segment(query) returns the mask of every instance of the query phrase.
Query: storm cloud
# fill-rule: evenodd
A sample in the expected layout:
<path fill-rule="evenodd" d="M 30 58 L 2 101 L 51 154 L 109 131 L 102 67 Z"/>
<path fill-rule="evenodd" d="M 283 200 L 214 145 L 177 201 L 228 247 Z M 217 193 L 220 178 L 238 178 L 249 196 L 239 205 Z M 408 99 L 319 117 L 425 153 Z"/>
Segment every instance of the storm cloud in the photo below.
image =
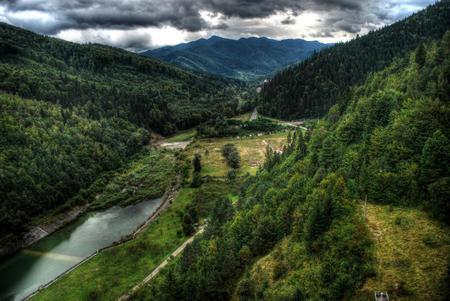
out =
<path fill-rule="evenodd" d="M 162 28 L 173 28 L 184 33 L 184 37 L 196 37 L 200 35 L 219 34 L 231 37 L 237 37 L 243 33 L 247 35 L 259 35 L 270 32 L 272 38 L 284 38 L 287 33 L 293 38 L 302 36 L 317 37 L 331 37 L 340 38 L 356 34 L 391 23 L 435 1 L 432 0 L 305 0 L 136 0 L 122 1 L 116 0 L 9 0 L 0 2 L 0 20 L 44 34 L 66 37 L 70 39 L 68 32 L 77 37 L 78 41 L 95 41 L 129 49 L 138 49 L 152 46 L 152 35 L 141 29 Z M 306 17 L 313 15 L 320 16 L 320 22 L 312 22 Z M 250 28 L 241 28 L 246 24 L 251 24 Z M 120 31 L 129 33 L 120 35 Z"/>

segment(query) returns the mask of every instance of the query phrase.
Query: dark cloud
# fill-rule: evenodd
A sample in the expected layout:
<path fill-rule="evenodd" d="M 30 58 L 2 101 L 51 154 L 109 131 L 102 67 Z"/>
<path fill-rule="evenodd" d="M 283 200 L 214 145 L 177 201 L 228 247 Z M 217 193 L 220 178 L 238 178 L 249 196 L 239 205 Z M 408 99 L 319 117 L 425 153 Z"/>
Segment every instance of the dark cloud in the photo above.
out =
<path fill-rule="evenodd" d="M 324 31 L 319 31 L 310 33 L 310 36 L 314 38 L 327 38 L 334 37 L 333 33 L 331 31 L 327 30 L 322 30 Z"/>
<path fill-rule="evenodd" d="M 19 0 L 15 1 L 8 1 L 4 4 L 9 12 L 36 11 L 56 16 L 45 26 L 41 26 L 35 21 L 28 24 L 23 23 L 27 28 L 35 29 L 48 34 L 54 34 L 64 29 L 109 28 L 132 28 L 144 26 L 154 26 L 158 27 L 166 25 L 193 32 L 210 28 L 200 15 L 200 11 L 205 10 L 221 14 L 226 18 L 230 17 L 249 18 L 261 18 L 269 16 L 275 13 L 289 10 L 296 11 L 301 9 L 301 1 L 289 0 L 263 0 L 259 1 L 251 0 L 151 0 L 133 0 L 129 1 L 109 0 L 37 0 L 33 1 L 27 0 Z M 222 23 L 221 28 L 225 27 Z"/>
<path fill-rule="evenodd" d="M 332 9 L 353 10 L 361 10 L 364 4 L 364 2 L 369 2 L 365 0 L 311 0 L 309 1 L 305 1 L 305 6 L 321 10 L 326 9 Z"/>
<path fill-rule="evenodd" d="M 203 8 L 220 13 L 227 17 L 252 18 L 262 18 L 267 17 L 277 12 L 284 12 L 289 10 L 294 11 L 299 11 L 303 9 L 303 1 L 299 0 L 223 0 L 201 0 L 195 2 L 201 2 Z"/>
<path fill-rule="evenodd" d="M 423 8 L 435 0 L 406 0 L 402 1 L 390 0 L 127 0 L 0 0 L 0 20 L 6 20 L 12 24 L 42 33 L 55 35 L 66 29 L 84 30 L 99 29 L 118 29 L 132 31 L 137 28 L 170 26 L 193 33 L 203 30 L 239 32 L 247 34 L 272 33 L 273 38 L 283 30 L 279 28 L 268 28 L 262 29 L 256 25 L 251 28 L 231 28 L 235 19 L 255 21 L 279 13 L 285 18 L 280 21 L 280 26 L 296 24 L 296 17 L 306 12 L 313 12 L 320 15 L 320 27 L 310 29 L 311 37 L 332 37 L 339 33 L 341 36 L 346 33 L 351 36 L 364 30 L 375 28 L 392 22 L 407 15 L 414 9 Z M 119 47 L 130 48 L 138 48 L 140 35 L 124 38 Z M 201 11 L 208 11 L 213 17 L 220 17 L 218 23 L 211 24 L 202 17 Z M 108 43 L 118 46 L 115 41 Z"/>
<path fill-rule="evenodd" d="M 61 30 L 71 28 L 81 29 L 90 28 L 130 28 L 146 26 L 158 26 L 170 25 L 177 28 L 193 32 L 210 28 L 200 15 L 200 11 L 204 10 L 220 14 L 225 18 L 236 17 L 245 19 L 252 18 L 264 18 L 279 12 L 290 12 L 294 16 L 303 11 L 313 10 L 322 12 L 326 11 L 347 13 L 351 11 L 353 15 L 358 16 L 370 3 L 379 1 L 363 0 L 234 0 L 132 0 L 128 1 L 114 0 L 14 0 L 9 0 L 4 4 L 9 12 L 36 11 L 52 15 L 54 19 L 49 21 L 45 27 L 35 21 L 26 26 L 50 34 L 54 34 Z M 281 23 L 286 24 L 292 24 L 292 19 L 288 17 Z"/>

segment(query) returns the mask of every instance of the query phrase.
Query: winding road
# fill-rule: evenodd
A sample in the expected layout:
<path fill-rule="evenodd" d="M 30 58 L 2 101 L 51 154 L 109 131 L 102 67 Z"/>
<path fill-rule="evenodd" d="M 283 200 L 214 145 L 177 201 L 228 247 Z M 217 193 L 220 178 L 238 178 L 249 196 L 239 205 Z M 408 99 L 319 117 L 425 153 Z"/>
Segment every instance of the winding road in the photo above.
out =
<path fill-rule="evenodd" d="M 135 293 L 150 281 L 157 276 L 162 269 L 169 263 L 170 259 L 179 255 L 195 238 L 197 236 L 202 233 L 203 233 L 204 229 L 203 225 L 198 231 L 181 245 L 166 259 L 158 266 L 147 276 L 139 283 L 132 288 L 129 292 L 119 298 L 118 301 L 125 301 L 127 300 Z"/>

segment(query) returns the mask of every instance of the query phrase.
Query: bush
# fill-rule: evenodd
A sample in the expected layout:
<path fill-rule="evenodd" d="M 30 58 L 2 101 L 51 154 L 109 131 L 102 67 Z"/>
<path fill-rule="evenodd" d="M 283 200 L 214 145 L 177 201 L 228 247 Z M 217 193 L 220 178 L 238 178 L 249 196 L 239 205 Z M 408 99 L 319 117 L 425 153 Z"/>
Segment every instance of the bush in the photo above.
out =
<path fill-rule="evenodd" d="M 226 159 L 227 163 L 230 167 L 234 169 L 238 169 L 240 166 L 240 156 L 238 151 L 235 145 L 233 144 L 225 144 L 222 148 L 222 154 L 225 159 Z"/>
<path fill-rule="evenodd" d="M 237 175 L 237 170 L 235 169 L 230 169 L 227 174 L 227 179 L 230 181 L 232 181 L 236 179 Z"/>
<path fill-rule="evenodd" d="M 201 176 L 199 172 L 195 172 L 194 171 L 192 180 L 191 185 L 191 187 L 196 188 L 200 187 L 202 184 L 202 180 Z"/>

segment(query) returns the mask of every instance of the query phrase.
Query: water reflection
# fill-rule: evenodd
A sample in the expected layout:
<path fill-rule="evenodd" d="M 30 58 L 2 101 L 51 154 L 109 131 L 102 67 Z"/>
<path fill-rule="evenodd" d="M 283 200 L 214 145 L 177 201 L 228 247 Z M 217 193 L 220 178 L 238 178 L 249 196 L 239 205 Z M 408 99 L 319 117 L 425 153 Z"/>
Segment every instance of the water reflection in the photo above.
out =
<path fill-rule="evenodd" d="M 97 250 L 111 244 L 126 235 L 131 233 L 153 213 L 161 203 L 161 199 L 148 200 L 129 207 L 114 207 L 102 212 L 90 213 L 64 228 L 50 235 L 31 247 L 21 251 L 0 265 L 0 300 L 21 300 L 26 296 L 52 280 Z"/>

